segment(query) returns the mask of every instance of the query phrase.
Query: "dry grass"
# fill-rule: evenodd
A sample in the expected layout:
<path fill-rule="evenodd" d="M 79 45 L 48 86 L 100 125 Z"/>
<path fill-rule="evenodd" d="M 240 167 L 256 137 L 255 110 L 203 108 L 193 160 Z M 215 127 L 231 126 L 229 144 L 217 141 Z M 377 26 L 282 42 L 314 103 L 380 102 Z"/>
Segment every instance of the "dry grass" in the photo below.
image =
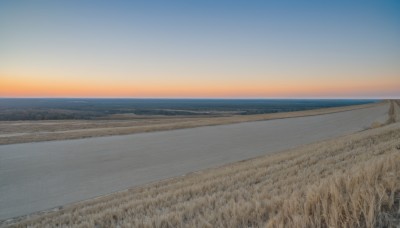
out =
<path fill-rule="evenodd" d="M 400 123 L 394 123 L 383 127 L 368 130 L 348 136 L 304 146 L 287 151 L 268 155 L 261 157 L 164 181 L 67 206 L 58 211 L 22 218 L 13 227 L 52 227 L 57 226 L 66 227 L 70 226 L 77 227 L 379 227 L 388 226 L 399 222 L 400 178 Z"/>
<path fill-rule="evenodd" d="M 388 114 L 389 116 L 387 123 L 388 124 L 398 122 L 400 122 L 400 100 L 390 100 L 390 106 Z"/>
<path fill-rule="evenodd" d="M 173 117 L 157 116 L 136 116 L 126 120 L 62 120 L 56 121 L 52 120 L 44 121 L 0 121 L 0 145 L 31 142 L 85 138 L 90 137 L 117 135 L 123 135 L 137 133 L 177 129 L 216 125 L 229 124 L 242 122 L 255 121 L 306 116 L 325 114 L 337 112 L 346 111 L 380 105 L 381 103 L 370 104 L 322 109 L 303 111 L 255 115 L 241 115 L 218 117 L 204 117 L 182 116 Z"/>

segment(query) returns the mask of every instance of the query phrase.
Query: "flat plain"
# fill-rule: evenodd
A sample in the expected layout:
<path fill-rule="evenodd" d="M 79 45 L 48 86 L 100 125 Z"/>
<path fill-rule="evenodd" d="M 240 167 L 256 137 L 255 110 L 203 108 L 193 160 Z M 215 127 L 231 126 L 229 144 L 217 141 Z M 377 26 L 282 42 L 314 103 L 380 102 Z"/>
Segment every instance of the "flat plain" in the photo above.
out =
<path fill-rule="evenodd" d="M 68 226 L 83 227 L 247 227 L 389 227 L 399 223 L 400 195 L 400 158 L 399 153 L 400 123 L 395 123 L 400 119 L 399 106 L 378 106 L 374 108 L 317 116 L 260 122 L 256 125 L 292 120 L 291 127 L 299 119 L 308 126 L 314 126 L 296 134 L 315 135 L 317 128 L 320 132 L 337 131 L 326 138 L 331 138 L 339 133 L 343 135 L 345 126 L 358 123 L 359 127 L 352 128 L 346 133 L 361 130 L 359 119 L 373 123 L 378 119 L 383 121 L 381 114 L 389 114 L 389 122 L 385 125 L 364 129 L 360 132 L 293 148 L 283 146 L 281 151 L 264 148 L 257 158 L 250 159 L 216 168 L 212 168 L 126 190 L 112 194 L 73 204 L 55 210 L 16 219 L 11 226 L 20 227 Z M 243 123 L 234 125 L 199 128 L 197 129 L 229 128 L 223 130 L 233 130 L 232 127 L 247 125 L 252 123 Z M 295 139 L 289 138 L 280 141 L 291 145 Z M 269 135 L 265 135 L 264 143 L 269 146 L 273 141 L 268 141 Z M 184 156 L 173 157 L 180 162 Z M 335 125 L 335 129 L 325 129 L 331 125 Z M 196 129 L 185 129 L 174 132 L 187 131 Z M 322 138 L 314 135 L 315 140 Z M 215 159 L 219 155 L 211 155 Z M 272 126 L 262 125 L 267 128 Z M 246 148 L 240 149 L 247 152 Z"/>
<path fill-rule="evenodd" d="M 245 122 L 269 120 L 276 119 L 309 116 L 333 113 L 371 107 L 376 103 L 368 104 L 316 109 L 312 110 L 265 114 L 251 115 L 229 115 L 231 114 L 204 116 L 198 116 L 182 115 L 178 116 L 134 115 L 120 114 L 114 115 L 109 119 L 87 120 L 39 120 L 31 121 L 27 120 L 23 121 L 0 121 L 0 145 L 33 142 L 72 139 L 117 135 L 125 135 L 137 133 L 161 131 L 188 128 L 229 124 Z"/>
<path fill-rule="evenodd" d="M 379 103 L 367 108 L 321 115 L 223 125 L 119 136 L 102 137 L 72 140 L 4 145 L 0 146 L 1 165 L 0 188 L 0 195 L 1 209 L 0 218 L 4 219 L 19 216 L 68 204 L 156 181 L 226 164 L 278 151 L 289 149 L 298 146 L 352 133 L 370 128 L 374 122 L 385 123 L 388 118 L 389 103 Z"/>

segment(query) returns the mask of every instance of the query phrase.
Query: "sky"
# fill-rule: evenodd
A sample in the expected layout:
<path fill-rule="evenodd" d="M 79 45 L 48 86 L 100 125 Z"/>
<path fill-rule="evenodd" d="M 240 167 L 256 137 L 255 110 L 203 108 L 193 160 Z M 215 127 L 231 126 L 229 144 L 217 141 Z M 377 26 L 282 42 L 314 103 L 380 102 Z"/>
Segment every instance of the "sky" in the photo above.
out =
<path fill-rule="evenodd" d="M 89 97 L 164 98 L 400 98 L 400 0 L 382 0 L 370 1 L 366 0 L 308 1 L 286 0 L 266 1 L 178 0 L 164 1 L 99 1 L 79 0 L 51 1 L 42 0 L 32 1 L 0 1 L 0 97 Z"/>

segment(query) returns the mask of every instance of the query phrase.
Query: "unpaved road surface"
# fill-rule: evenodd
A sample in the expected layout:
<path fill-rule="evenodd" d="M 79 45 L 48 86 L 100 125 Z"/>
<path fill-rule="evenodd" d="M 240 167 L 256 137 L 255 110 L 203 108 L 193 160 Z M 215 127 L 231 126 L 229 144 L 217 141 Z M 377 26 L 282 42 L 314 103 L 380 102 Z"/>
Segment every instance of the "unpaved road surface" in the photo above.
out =
<path fill-rule="evenodd" d="M 382 123 L 387 120 L 389 105 L 385 103 L 368 108 L 323 115 L 224 125 L 120 136 L 113 136 L 83 139 L 6 145 L 0 146 L 0 220 L 23 215 L 83 200 L 159 180 L 184 174 L 191 172 L 290 148 L 362 130 L 371 126 L 372 123 L 378 121 Z"/>
<path fill-rule="evenodd" d="M 222 115 L 211 116 L 184 116 L 135 116 L 127 115 L 127 119 L 119 119 L 114 116 L 115 119 L 77 120 L 47 120 L 25 121 L 0 121 L 0 145 L 34 142 L 60 140 L 117 135 L 126 135 L 138 133 L 161 131 L 189 128 L 204 126 L 211 126 L 256 121 L 276 119 L 308 116 L 333 113 L 337 112 L 346 111 L 375 106 L 376 102 L 367 104 L 336 107 L 289 112 L 283 112 L 262 114 L 250 115 L 230 115 L 226 113 L 227 116 Z"/>

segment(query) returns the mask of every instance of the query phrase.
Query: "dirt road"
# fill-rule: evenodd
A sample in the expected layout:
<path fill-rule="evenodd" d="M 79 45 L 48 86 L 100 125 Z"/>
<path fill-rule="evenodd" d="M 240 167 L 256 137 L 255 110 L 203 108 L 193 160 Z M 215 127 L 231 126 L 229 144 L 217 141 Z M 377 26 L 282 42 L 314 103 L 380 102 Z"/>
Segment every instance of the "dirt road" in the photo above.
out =
<path fill-rule="evenodd" d="M 128 135 L 92 138 L 73 140 L 4 145 L 0 146 L 0 219 L 4 219 L 22 215 L 63 205 L 159 180 L 229 163 L 330 138 L 359 131 L 369 127 L 375 122 L 383 123 L 387 120 L 389 107 L 387 102 L 373 107 L 323 115 L 234 124 Z"/>

